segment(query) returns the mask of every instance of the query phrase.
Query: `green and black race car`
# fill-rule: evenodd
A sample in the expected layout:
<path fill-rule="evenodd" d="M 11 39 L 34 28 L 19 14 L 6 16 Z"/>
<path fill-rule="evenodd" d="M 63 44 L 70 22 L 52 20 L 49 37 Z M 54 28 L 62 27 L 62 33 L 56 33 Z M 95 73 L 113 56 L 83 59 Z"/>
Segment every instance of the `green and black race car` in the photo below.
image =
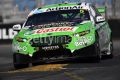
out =
<path fill-rule="evenodd" d="M 21 68 L 28 67 L 30 62 L 34 65 L 35 65 L 43 61 L 46 61 L 50 59 L 55 60 L 60 59 L 64 59 L 76 57 L 90 57 L 98 62 L 100 62 L 102 56 L 107 56 L 112 58 L 113 57 L 112 50 L 112 45 L 111 30 L 107 22 L 103 16 L 100 14 L 105 12 L 105 8 L 97 8 L 91 4 L 89 3 L 84 3 L 86 2 L 77 4 L 70 3 L 66 3 L 50 5 L 35 9 L 29 14 L 27 19 L 23 25 L 21 29 L 21 25 L 14 25 L 13 28 L 15 30 L 19 30 L 19 33 L 14 37 L 12 45 L 13 47 L 13 57 L 14 67 L 17 68 Z"/>

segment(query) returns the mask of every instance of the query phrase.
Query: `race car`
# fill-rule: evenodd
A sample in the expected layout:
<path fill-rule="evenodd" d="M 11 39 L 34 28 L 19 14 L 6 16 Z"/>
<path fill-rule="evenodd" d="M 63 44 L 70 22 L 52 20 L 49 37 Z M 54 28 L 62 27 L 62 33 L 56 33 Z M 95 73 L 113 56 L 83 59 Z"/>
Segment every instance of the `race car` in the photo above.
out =
<path fill-rule="evenodd" d="M 34 9 L 35 10 L 31 11 L 22 27 L 18 24 L 13 26 L 13 30 L 18 31 L 20 32 L 13 38 L 12 46 L 13 52 L 13 63 L 15 68 L 22 68 L 29 67 L 29 63 L 31 63 L 34 65 L 50 60 L 55 60 L 71 58 L 76 57 L 80 57 L 78 58 L 84 57 L 88 58 L 93 59 L 97 62 L 100 62 L 102 56 L 106 56 L 110 58 L 114 57 L 113 56 L 112 49 L 113 51 L 112 40 L 112 33 L 110 28 L 109 25 L 105 19 L 105 18 L 100 14 L 105 12 L 105 8 L 97 8 L 93 5 L 92 4 L 83 2 L 84 3 L 65 3 L 49 5 Z"/>

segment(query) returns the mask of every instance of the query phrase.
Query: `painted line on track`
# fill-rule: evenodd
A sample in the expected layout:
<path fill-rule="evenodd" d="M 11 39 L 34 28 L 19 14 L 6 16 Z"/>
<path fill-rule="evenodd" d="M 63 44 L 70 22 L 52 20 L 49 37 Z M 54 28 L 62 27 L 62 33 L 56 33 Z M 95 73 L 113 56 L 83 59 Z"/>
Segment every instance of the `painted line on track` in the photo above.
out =
<path fill-rule="evenodd" d="M 54 71 L 68 70 L 88 70 L 99 69 L 103 69 L 106 67 L 98 67 L 84 68 L 65 68 L 65 66 L 69 65 L 67 64 L 50 64 L 46 65 L 41 65 L 33 67 L 26 68 L 22 69 L 15 70 L 4 72 L 0 72 L 1 73 L 15 73 L 28 72 L 41 72 Z"/>
<path fill-rule="evenodd" d="M 73 73 L 69 72 L 64 72 L 64 74 L 73 80 L 85 80 L 83 77 L 79 76 L 72 72 Z"/>
<path fill-rule="evenodd" d="M 6 72 L 0 72 L 1 73 L 14 73 L 27 72 L 41 72 L 54 71 L 59 71 L 64 69 L 66 68 L 63 68 L 69 64 L 49 64 L 45 65 L 41 65 L 27 68 L 15 70 Z"/>

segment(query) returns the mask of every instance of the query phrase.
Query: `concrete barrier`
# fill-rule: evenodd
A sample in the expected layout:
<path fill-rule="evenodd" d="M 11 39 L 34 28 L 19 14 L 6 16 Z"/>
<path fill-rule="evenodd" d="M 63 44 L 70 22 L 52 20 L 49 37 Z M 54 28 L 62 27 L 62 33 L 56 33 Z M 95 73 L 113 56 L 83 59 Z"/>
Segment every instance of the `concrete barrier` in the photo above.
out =
<path fill-rule="evenodd" d="M 120 20 L 116 19 L 111 19 L 113 20 L 108 20 L 108 22 L 112 31 L 113 39 L 119 39 L 120 37 Z"/>

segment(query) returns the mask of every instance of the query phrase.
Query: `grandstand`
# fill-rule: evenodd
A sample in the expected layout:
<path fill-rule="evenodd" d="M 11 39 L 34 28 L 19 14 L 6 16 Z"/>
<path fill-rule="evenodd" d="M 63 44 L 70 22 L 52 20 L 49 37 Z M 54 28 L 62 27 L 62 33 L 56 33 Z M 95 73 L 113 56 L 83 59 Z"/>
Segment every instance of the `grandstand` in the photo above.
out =
<path fill-rule="evenodd" d="M 15 22 L 15 23 L 24 21 L 26 16 L 28 16 L 26 14 L 28 13 L 24 12 L 20 12 L 17 8 L 17 5 L 12 5 L 14 4 L 13 0 L 2 0 L 0 4 L 0 11 L 2 12 L 0 12 L 3 18 L 3 23 L 11 23 Z"/>
<path fill-rule="evenodd" d="M 0 2 L 0 23 L 8 24 L 9 23 L 20 23 L 24 21 L 26 20 L 24 19 L 26 19 L 29 12 L 33 9 L 39 6 L 39 7 L 43 5 L 47 5 L 51 4 L 60 3 L 64 1 L 66 1 L 66 0 L 2 0 Z M 112 15 L 111 6 L 111 0 L 71 0 L 67 0 L 68 2 L 70 1 L 71 2 L 78 2 L 83 1 L 90 2 L 94 3 L 93 2 L 97 4 L 98 5 L 103 5 L 101 6 L 105 5 L 104 6 L 106 5 L 108 10 L 107 15 L 110 15 L 108 16 Z M 107 2 L 107 4 L 103 4 L 105 3 L 105 1 Z"/>

